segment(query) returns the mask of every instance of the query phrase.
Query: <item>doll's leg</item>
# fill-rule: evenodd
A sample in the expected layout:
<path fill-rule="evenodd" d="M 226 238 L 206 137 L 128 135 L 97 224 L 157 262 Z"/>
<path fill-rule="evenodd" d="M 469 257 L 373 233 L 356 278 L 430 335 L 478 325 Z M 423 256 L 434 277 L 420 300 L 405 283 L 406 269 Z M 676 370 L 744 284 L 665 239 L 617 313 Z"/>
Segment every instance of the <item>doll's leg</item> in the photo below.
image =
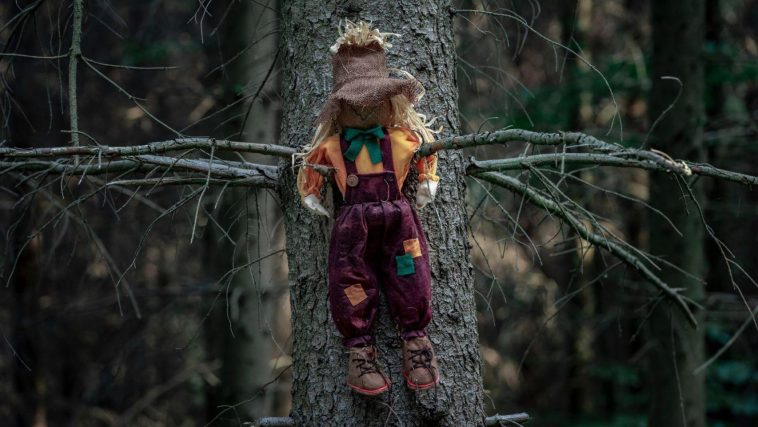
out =
<path fill-rule="evenodd" d="M 392 317 L 400 329 L 403 339 L 426 336 L 425 329 L 431 318 L 431 277 L 427 244 L 415 212 L 406 201 L 393 204 L 391 209 L 386 209 L 388 228 L 393 234 L 385 234 L 382 255 L 381 281 L 387 297 Z"/>
<path fill-rule="evenodd" d="M 378 296 L 377 280 L 373 272 L 367 267 L 366 258 L 373 254 L 367 252 L 367 244 L 368 232 L 363 209 L 359 206 L 353 206 L 342 211 L 336 221 L 331 240 L 328 270 L 329 276 L 329 300 L 333 319 L 338 329 L 343 336 L 343 343 L 348 349 L 347 385 L 357 393 L 372 396 L 386 392 L 389 387 L 389 379 L 382 371 L 379 365 L 371 331 L 372 324 L 377 310 Z"/>
<path fill-rule="evenodd" d="M 347 347 L 362 347 L 373 343 L 371 329 L 377 310 L 379 295 L 377 279 L 365 261 L 368 232 L 362 211 L 356 207 L 345 210 L 336 220 L 331 236 L 328 263 L 329 289 L 329 300 L 332 317 L 338 330 L 343 337 L 343 344 Z"/>
<path fill-rule="evenodd" d="M 384 267 L 382 271 L 382 280 L 392 314 L 401 331 L 403 342 L 403 375 L 409 388 L 419 390 L 435 387 L 440 381 L 439 367 L 431 342 L 427 336 L 425 329 L 431 318 L 431 279 L 428 250 L 423 232 L 415 211 L 406 203 L 398 203 L 395 209 L 389 211 L 393 217 L 388 223 L 392 224 L 393 235 L 385 235 L 384 250 Z"/>

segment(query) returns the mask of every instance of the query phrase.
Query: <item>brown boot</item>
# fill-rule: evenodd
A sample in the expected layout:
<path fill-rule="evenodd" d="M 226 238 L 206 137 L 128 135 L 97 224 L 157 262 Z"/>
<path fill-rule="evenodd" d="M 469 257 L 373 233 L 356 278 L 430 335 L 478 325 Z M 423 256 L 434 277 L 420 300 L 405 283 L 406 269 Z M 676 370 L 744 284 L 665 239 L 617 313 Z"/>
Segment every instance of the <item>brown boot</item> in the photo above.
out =
<path fill-rule="evenodd" d="M 428 389 L 437 385 L 440 379 L 437 361 L 433 351 L 432 345 L 428 337 L 416 337 L 404 341 L 403 348 L 403 375 L 409 388 L 416 390 Z"/>
<path fill-rule="evenodd" d="M 389 386 L 389 380 L 380 369 L 378 365 L 376 351 L 373 345 L 363 347 L 354 347 L 349 349 L 348 373 L 347 384 L 356 392 L 364 395 L 373 396 L 380 394 L 388 390 Z"/>

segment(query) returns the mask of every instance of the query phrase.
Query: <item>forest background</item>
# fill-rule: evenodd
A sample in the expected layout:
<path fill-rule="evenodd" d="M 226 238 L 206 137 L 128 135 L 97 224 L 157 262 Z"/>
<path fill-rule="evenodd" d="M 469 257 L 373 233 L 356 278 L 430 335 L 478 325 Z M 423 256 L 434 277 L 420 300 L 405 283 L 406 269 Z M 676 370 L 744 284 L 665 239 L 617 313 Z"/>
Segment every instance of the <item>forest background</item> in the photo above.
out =
<path fill-rule="evenodd" d="M 3 245 L 0 296 L 0 425 L 235 425 L 265 416 L 288 415 L 290 407 L 292 333 L 283 224 L 276 197 L 271 191 L 210 187 L 200 197 L 188 186 L 158 186 L 133 194 L 134 182 L 111 186 L 60 215 L 61 208 L 83 193 L 97 189 L 106 178 L 19 176 L 6 169 L 0 177 L 0 226 Z M 173 138 L 173 131 L 271 144 L 278 140 L 283 104 L 281 85 L 280 5 L 275 2 L 147 0 L 125 2 L 87 1 L 80 47 L 86 59 L 78 65 L 78 132 L 70 129 L 69 58 L 74 13 L 71 4 L 37 0 L 0 4 L 1 146 L 26 148 L 70 145 L 76 134 L 82 145 L 136 145 Z M 505 191 L 470 176 L 466 184 L 486 413 L 529 412 L 533 425 L 647 425 L 653 392 L 647 378 L 673 367 L 650 362 L 646 331 L 655 299 L 623 265 L 564 233 L 556 220 Z M 512 127 L 546 132 L 576 130 L 634 147 L 647 143 L 652 127 L 669 125 L 648 115 L 651 99 L 677 108 L 677 76 L 651 75 L 650 54 L 654 24 L 648 2 L 621 0 L 455 2 L 456 69 L 462 134 Z M 706 280 L 702 330 L 706 357 L 719 356 L 704 369 L 708 425 L 752 425 L 758 417 L 758 334 L 748 312 L 758 306 L 758 288 L 747 276 L 758 277 L 758 197 L 752 187 L 702 178 L 691 183 L 702 188 L 704 217 L 716 236 L 728 246 L 742 270 L 725 268 L 719 246 L 706 234 L 696 236 L 705 252 L 702 276 Z M 758 0 L 706 0 L 702 48 L 705 162 L 755 176 L 758 105 Z M 645 247 L 650 240 L 649 209 L 629 197 L 650 201 L 650 174 L 643 170 L 582 168 L 559 187 L 633 245 Z M 525 145 L 468 149 L 467 156 L 518 157 Z M 233 258 L 241 252 L 260 261 L 241 269 Z M 524 20 L 464 11 L 470 9 L 506 12 Z M 662 78 L 675 89 L 669 93 L 650 90 Z"/>

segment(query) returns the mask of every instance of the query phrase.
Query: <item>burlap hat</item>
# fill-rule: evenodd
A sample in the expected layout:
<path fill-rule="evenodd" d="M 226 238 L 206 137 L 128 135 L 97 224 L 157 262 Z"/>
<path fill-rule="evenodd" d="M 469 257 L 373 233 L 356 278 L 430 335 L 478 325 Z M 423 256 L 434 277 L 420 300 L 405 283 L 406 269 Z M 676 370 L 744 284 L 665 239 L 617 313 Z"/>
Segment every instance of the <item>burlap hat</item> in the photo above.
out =
<path fill-rule="evenodd" d="M 329 121 L 337 117 L 340 112 L 340 101 L 345 101 L 350 104 L 361 107 L 374 107 L 396 95 L 404 95 L 411 103 L 415 103 L 424 89 L 417 80 L 410 78 L 392 78 L 386 65 L 385 50 L 379 42 L 373 41 L 364 45 L 346 44 L 339 46 L 337 52 L 332 56 L 333 82 L 332 91 L 315 122 L 320 123 Z"/>

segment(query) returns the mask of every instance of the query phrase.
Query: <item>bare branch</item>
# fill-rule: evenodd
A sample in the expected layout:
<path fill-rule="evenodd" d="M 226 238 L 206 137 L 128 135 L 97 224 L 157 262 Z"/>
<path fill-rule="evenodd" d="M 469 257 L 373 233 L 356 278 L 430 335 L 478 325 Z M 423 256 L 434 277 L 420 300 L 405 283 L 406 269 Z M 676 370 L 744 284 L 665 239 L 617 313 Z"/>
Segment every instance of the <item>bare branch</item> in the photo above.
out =
<path fill-rule="evenodd" d="M 148 144 L 118 147 L 114 146 L 96 146 L 58 147 L 27 149 L 8 147 L 0 147 L 0 158 L 64 157 L 78 154 L 83 155 L 94 155 L 108 157 L 114 157 L 147 154 L 154 154 L 191 149 L 209 149 L 214 146 L 216 150 L 256 153 L 288 158 L 297 151 L 292 148 L 278 145 L 222 140 L 200 137 L 191 137 L 159 141 Z"/>
<path fill-rule="evenodd" d="M 67 162 L 40 160 L 28 160 L 17 162 L 6 162 L 0 161 L 0 175 L 7 172 L 19 172 L 40 171 L 48 173 L 59 173 L 69 175 L 99 175 L 116 172 L 131 171 L 150 171 L 158 167 L 167 171 L 176 170 L 182 170 L 209 174 L 217 178 L 249 178 L 248 184 L 259 183 L 265 187 L 273 188 L 277 186 L 279 173 L 277 167 L 245 162 L 232 162 L 220 160 L 211 161 L 196 159 L 184 159 L 164 156 L 142 155 L 102 163 L 94 162 L 87 164 L 75 164 Z"/>
<path fill-rule="evenodd" d="M 600 151 L 616 151 L 624 149 L 621 145 L 609 143 L 580 132 L 556 132 L 552 133 L 536 132 L 520 129 L 507 129 L 498 131 L 477 133 L 444 138 L 424 145 L 420 148 L 418 154 L 424 157 L 444 149 L 457 149 L 485 145 L 505 144 L 509 142 L 523 141 L 538 145 L 556 145 L 567 144 L 588 145 Z"/>
<path fill-rule="evenodd" d="M 468 172 L 472 174 L 486 171 L 523 170 L 533 166 L 550 165 L 563 165 L 567 163 L 636 168 L 650 170 L 674 172 L 681 175 L 695 174 L 732 181 L 745 185 L 758 185 L 758 177 L 741 173 L 724 170 L 707 164 L 672 159 L 664 153 L 657 151 L 631 149 L 601 140 L 593 136 L 578 132 L 560 132 L 554 133 L 536 132 L 519 129 L 508 129 L 498 131 L 469 134 L 441 139 L 431 143 L 422 145 L 418 152 L 419 156 L 426 156 L 445 149 L 459 149 L 478 146 L 504 144 L 511 142 L 525 142 L 536 145 L 556 146 L 563 144 L 570 148 L 589 147 L 594 153 L 558 153 L 542 154 L 506 159 L 474 161 Z"/>
<path fill-rule="evenodd" d="M 531 418 L 528 413 L 520 413 L 505 415 L 496 415 L 485 418 L 485 426 L 497 426 L 504 425 L 504 423 L 513 423 L 517 425 L 520 422 L 525 422 L 530 420 Z M 265 417 L 258 420 L 256 425 L 262 427 L 266 426 L 269 427 L 287 427 L 294 426 L 294 420 L 290 417 Z"/>
<path fill-rule="evenodd" d="M 172 169 L 176 168 L 211 174 L 218 177 L 236 178 L 261 176 L 268 177 L 274 181 L 278 181 L 278 168 L 274 166 L 264 165 L 246 162 L 233 162 L 221 160 L 212 160 L 208 161 L 200 159 L 196 160 L 192 159 L 178 159 L 170 157 L 149 155 L 144 155 L 125 158 L 128 160 L 161 166 Z"/>
<path fill-rule="evenodd" d="M 113 181 L 107 183 L 108 186 L 171 186 L 194 185 L 223 186 L 233 187 L 246 186 L 251 187 L 272 188 L 276 188 L 276 183 L 269 179 L 262 177 L 256 177 L 230 180 L 226 179 L 208 179 L 200 177 L 167 177 L 163 178 L 132 179 Z"/>
<path fill-rule="evenodd" d="M 513 177 L 494 172 L 484 172 L 476 174 L 476 176 L 487 181 L 515 192 L 521 194 L 535 205 L 561 218 L 583 238 L 589 242 L 607 250 L 622 261 L 636 269 L 645 279 L 658 288 L 674 302 L 681 310 L 693 327 L 697 327 L 697 322 L 691 310 L 677 289 L 671 288 L 657 276 L 639 258 L 628 251 L 620 244 L 614 240 L 593 232 L 583 223 L 567 210 L 548 196 L 542 195 L 537 189 L 533 188 Z"/>
<path fill-rule="evenodd" d="M 758 185 L 758 177 L 717 168 L 710 165 L 685 161 L 676 161 L 659 152 L 624 148 L 620 145 L 606 142 L 587 134 L 576 132 L 543 133 L 517 129 L 508 129 L 499 131 L 478 133 L 441 139 L 422 146 L 417 154 L 424 156 L 446 149 L 458 149 L 477 146 L 501 144 L 518 141 L 539 145 L 555 146 L 565 144 L 569 147 L 588 147 L 596 152 L 584 153 L 558 153 L 540 154 L 507 159 L 474 160 L 468 170 L 469 175 L 487 171 L 522 170 L 530 167 L 555 164 L 563 166 L 567 163 L 636 168 L 661 171 L 669 171 L 684 175 L 691 173 L 735 182 L 746 185 Z M 160 141 L 148 144 L 122 147 L 105 146 L 53 147 L 48 148 L 24 149 L 9 147 L 0 147 L 0 158 L 65 157 L 79 155 L 93 155 L 109 158 L 162 153 L 190 149 L 214 149 L 224 151 L 256 153 L 288 158 L 298 151 L 293 148 L 271 144 L 244 142 L 197 137 Z M 18 166 L 25 170 L 39 170 L 40 166 Z M 329 168 L 314 167 L 324 175 L 329 174 Z"/>
<path fill-rule="evenodd" d="M 491 171 L 518 170 L 527 169 L 531 167 L 539 166 L 569 164 L 586 164 L 602 166 L 610 166 L 636 168 L 652 170 L 671 170 L 651 161 L 631 159 L 620 157 L 614 155 L 593 153 L 550 153 L 546 154 L 539 154 L 505 159 L 483 160 L 472 160 L 473 166 L 469 168 L 471 173 Z"/>
<path fill-rule="evenodd" d="M 487 417 L 485 419 L 485 426 L 489 427 L 493 426 L 514 425 L 520 425 L 519 422 L 526 422 L 532 420 L 528 413 L 521 412 L 516 414 L 502 415 L 497 414 L 493 416 Z"/>

